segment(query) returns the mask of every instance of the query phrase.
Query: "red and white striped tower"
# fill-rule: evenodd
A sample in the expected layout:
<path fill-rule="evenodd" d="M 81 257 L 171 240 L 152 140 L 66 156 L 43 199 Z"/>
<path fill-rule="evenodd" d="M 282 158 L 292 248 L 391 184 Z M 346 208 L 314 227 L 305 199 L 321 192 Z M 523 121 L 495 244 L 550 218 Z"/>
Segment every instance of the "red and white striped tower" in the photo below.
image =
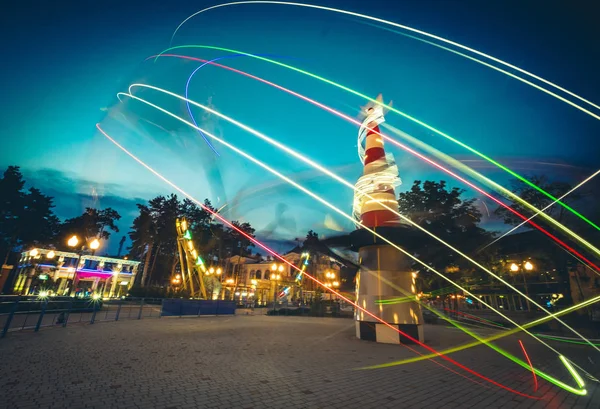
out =
<path fill-rule="evenodd" d="M 399 222 L 399 217 L 390 210 L 398 211 L 398 204 L 395 197 L 394 185 L 379 181 L 375 179 L 374 183 L 379 184 L 369 196 L 364 201 L 361 210 L 361 221 L 364 226 L 372 228 L 375 227 L 395 225 Z M 367 135 L 365 141 L 365 152 L 363 176 L 374 176 L 389 167 L 384 148 L 384 144 L 377 121 L 372 121 L 367 124 Z"/>
<path fill-rule="evenodd" d="M 399 184 L 398 170 L 392 155 L 385 153 L 383 140 L 378 125 L 384 121 L 381 94 L 377 99 L 378 103 L 368 109 L 359 133 L 359 156 L 364 165 L 363 175 L 358 180 L 355 188 L 354 217 L 361 222 L 357 231 L 352 234 L 355 238 L 354 243 L 359 249 L 360 268 L 356 282 L 357 304 L 390 325 L 384 325 L 368 314 L 356 309 L 355 317 L 357 337 L 364 340 L 370 340 L 383 343 L 412 343 L 410 339 L 393 330 L 390 326 L 399 330 L 415 339 L 423 342 L 422 313 L 418 302 L 409 300 L 410 295 L 416 297 L 416 274 L 411 271 L 411 261 L 405 254 L 364 229 L 366 227 L 375 230 L 382 236 L 402 236 L 409 241 L 412 233 L 400 220 L 394 187 Z"/>

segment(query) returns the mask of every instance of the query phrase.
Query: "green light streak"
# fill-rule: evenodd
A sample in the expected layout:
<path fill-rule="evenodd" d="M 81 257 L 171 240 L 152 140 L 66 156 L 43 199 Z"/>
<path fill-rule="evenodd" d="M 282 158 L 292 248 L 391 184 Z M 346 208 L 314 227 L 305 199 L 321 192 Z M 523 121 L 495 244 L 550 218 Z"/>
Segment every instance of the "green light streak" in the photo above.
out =
<path fill-rule="evenodd" d="M 336 180 L 354 190 L 355 188 L 352 184 L 324 167 L 271 138 L 217 111 L 165 89 L 145 84 L 135 83 L 129 86 L 129 94 L 122 94 L 141 101 L 162 111 L 188 125 L 198 129 L 190 123 L 164 109 L 132 95 L 131 90 L 136 87 L 142 87 L 155 90 L 167 94 L 196 106 L 218 116 L 279 148 L 289 154 L 312 166 Z M 414 222 L 402 214 L 382 203 L 383 207 L 392 212 L 416 228 L 437 240 L 515 291 L 528 300 L 532 304 L 538 307 L 550 315 L 551 313 L 545 309 L 527 295 L 467 255 Z M 221 143 L 287 182 L 350 220 L 355 221 L 352 217 L 319 196 L 287 178 L 246 153 L 199 129 L 212 138 Z M 372 233 L 405 254 L 409 254 L 400 247 L 360 223 L 359 225 Z M 590 343 L 586 338 L 560 319 L 556 318 L 563 325 L 600 352 L 599 348 Z M 447 278 L 411 255 L 415 260 L 446 280 Z M 485 303 L 488 307 L 518 327 L 517 323 Z M 475 296 L 451 280 L 447 281 L 473 297 Z M 370 199 L 375 199 L 368 195 Z"/>
<path fill-rule="evenodd" d="M 298 72 L 334 86 L 352 94 L 359 96 L 371 102 L 379 104 L 385 107 L 389 110 L 410 120 L 452 141 L 493 164 L 547 196 L 572 212 L 599 230 L 600 228 L 570 207 L 563 203 L 553 196 L 508 168 L 456 139 L 445 133 L 407 114 L 368 96 L 338 83 L 296 67 L 274 60 L 237 50 L 214 46 L 202 45 L 181 45 L 168 48 L 160 53 L 155 57 L 155 61 L 163 54 L 175 49 L 192 48 L 210 49 L 215 50 L 244 55 L 273 64 Z M 546 214 L 540 213 L 542 217 L 579 241 L 595 253 L 600 255 L 600 250 Z M 519 198 L 519 202 L 536 212 L 540 210 Z M 518 197 L 511 192 L 512 196 Z"/>
<path fill-rule="evenodd" d="M 348 219 L 353 220 L 352 216 L 345 213 L 320 197 L 278 172 L 253 157 L 204 130 L 176 115 L 158 106 L 131 94 L 119 93 L 119 95 L 124 95 L 149 105 L 182 122 L 195 129 L 200 130 L 213 139 L 233 150 L 237 153 L 270 172 L 307 194 Z M 365 226 L 364 228 L 424 266 L 466 293 L 474 296 L 454 282 L 421 261 L 387 239 Z M 157 90 L 187 101 L 204 109 L 214 113 L 222 117 L 226 117 L 224 115 L 216 112 L 193 101 L 189 100 L 163 89 L 143 84 L 132 84 L 129 89 L 135 86 L 141 86 Z M 485 305 L 532 336 L 525 328 L 520 326 L 509 318 L 492 307 L 481 301 Z M 232 121 L 252 133 L 259 134 L 258 132 L 236 121 Z M 534 337 L 534 338 L 556 352 L 552 347 L 540 340 Z"/>
<path fill-rule="evenodd" d="M 588 344 L 584 342 L 567 339 L 562 338 L 558 338 L 542 334 L 534 334 L 538 337 L 541 337 L 547 339 L 549 339 L 555 341 L 573 344 L 582 345 L 586 345 Z M 600 346 L 600 344 L 595 344 L 593 345 Z"/>
<path fill-rule="evenodd" d="M 435 309 L 421 303 L 421 305 L 462 331 L 479 341 L 468 345 L 479 345 L 483 343 L 505 357 L 529 371 L 533 370 L 537 375 L 551 383 L 574 394 L 581 396 L 585 396 L 587 392 L 583 387 L 585 386 L 583 380 L 563 355 L 559 355 L 559 357 L 570 373 L 577 382 L 579 389 L 573 387 L 537 369 L 530 366 L 529 364 L 490 342 L 492 337 L 485 339 L 442 314 Z M 389 363 L 370 366 L 357 369 L 379 369 L 398 365 L 398 362 Z M 410 360 L 412 363 L 424 359 L 428 359 L 425 357 L 417 357 Z M 437 354 L 431 354 L 427 357 L 435 358 Z M 463 345 L 459 350 L 465 349 Z M 399 362 L 407 363 L 407 360 Z M 508 333 L 501 336 L 511 335 Z M 448 350 L 441 353 L 446 354 Z"/>
<path fill-rule="evenodd" d="M 600 295 L 591 299 L 570 307 L 562 311 L 551 314 L 551 316 L 541 318 L 513 329 L 485 338 L 485 341 L 490 342 L 518 333 L 522 328 L 527 329 L 546 322 L 556 317 L 565 315 L 578 309 L 582 308 L 600 301 Z M 436 354 L 431 354 L 420 357 L 411 358 L 404 360 L 386 364 L 382 364 L 382 367 L 401 365 L 416 362 L 423 360 L 434 358 Z M 481 342 L 473 342 L 459 346 L 450 348 L 440 352 L 440 353 L 445 355 L 464 350 L 481 344 Z M 528 332 L 532 336 L 537 339 L 534 335 Z"/>

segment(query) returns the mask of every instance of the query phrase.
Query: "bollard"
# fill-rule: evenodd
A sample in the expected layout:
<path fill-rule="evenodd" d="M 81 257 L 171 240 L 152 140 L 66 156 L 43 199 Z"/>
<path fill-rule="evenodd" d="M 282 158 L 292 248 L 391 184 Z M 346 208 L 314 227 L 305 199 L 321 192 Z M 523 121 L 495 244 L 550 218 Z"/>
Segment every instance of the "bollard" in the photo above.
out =
<path fill-rule="evenodd" d="M 20 296 L 18 296 L 11 310 L 4 327 L 2 333 L 0 334 L 0 338 L 4 338 L 10 327 L 11 322 L 15 313 L 16 313 L 20 299 Z"/>
<path fill-rule="evenodd" d="M 47 308 L 48 302 L 48 300 L 49 299 L 45 298 L 41 307 L 40 314 L 40 315 L 37 322 L 35 327 L 34 332 L 38 332 L 40 327 Z"/>
<path fill-rule="evenodd" d="M 62 324 L 63 327 L 66 327 L 68 322 L 73 304 L 73 299 L 71 299 L 68 306 L 66 315 Z"/>
<path fill-rule="evenodd" d="M 119 319 L 119 317 L 122 305 L 122 300 L 119 300 L 118 308 L 116 313 L 115 320 L 116 321 L 120 320 Z"/>
<path fill-rule="evenodd" d="M 159 318 L 162 318 L 164 305 L 164 297 L 161 301 L 161 307 L 159 315 Z"/>
<path fill-rule="evenodd" d="M 143 297 L 141 300 L 139 313 L 138 314 L 138 320 L 141 319 L 143 310 L 144 303 L 145 299 Z"/>
<path fill-rule="evenodd" d="M 93 311 L 92 316 L 90 322 L 90 324 L 94 324 L 96 315 L 97 313 L 97 307 L 99 304 L 98 302 L 94 301 L 93 302 Z"/>

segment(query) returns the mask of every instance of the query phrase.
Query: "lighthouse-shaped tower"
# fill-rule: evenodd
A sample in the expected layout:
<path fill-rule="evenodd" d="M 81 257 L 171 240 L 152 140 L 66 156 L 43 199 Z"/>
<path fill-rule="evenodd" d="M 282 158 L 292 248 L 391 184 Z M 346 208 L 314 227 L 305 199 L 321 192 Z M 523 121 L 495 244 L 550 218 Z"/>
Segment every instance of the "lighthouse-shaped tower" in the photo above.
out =
<path fill-rule="evenodd" d="M 415 280 L 416 274 L 411 271 L 411 260 L 404 254 L 365 229 L 365 227 L 374 230 L 382 236 L 396 239 L 404 234 L 409 237 L 412 232 L 403 224 L 397 214 L 398 205 L 394 189 L 401 183 L 393 156 L 385 153 L 383 140 L 378 126 L 384 121 L 382 98 L 380 94 L 375 105 L 365 108 L 366 116 L 359 131 L 358 140 L 359 156 L 364 167 L 363 174 L 356 183 L 353 210 L 358 230 L 353 234 L 354 242 L 359 252 L 360 269 L 356 281 L 357 304 L 394 327 L 416 339 L 423 342 L 422 315 L 420 307 L 416 301 L 411 301 L 409 297 L 416 296 Z M 357 310 L 355 314 L 357 338 L 386 343 L 411 343 L 411 340 L 378 321 L 368 314 Z"/>

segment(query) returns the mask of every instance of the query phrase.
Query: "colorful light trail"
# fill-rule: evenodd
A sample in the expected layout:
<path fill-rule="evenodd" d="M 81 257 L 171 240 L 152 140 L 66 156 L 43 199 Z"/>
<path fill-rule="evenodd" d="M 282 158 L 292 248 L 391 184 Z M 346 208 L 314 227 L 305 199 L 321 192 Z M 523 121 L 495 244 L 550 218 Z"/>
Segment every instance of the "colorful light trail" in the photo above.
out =
<path fill-rule="evenodd" d="M 495 57 L 475 49 L 425 31 L 416 29 L 409 26 L 403 25 L 387 20 L 368 15 L 330 7 L 294 2 L 249 0 L 247 1 L 242 1 L 225 3 L 209 7 L 192 14 L 180 23 L 172 35 L 171 40 L 171 45 L 178 30 L 188 21 L 195 16 L 213 9 L 237 5 L 250 4 L 266 4 L 281 5 L 301 7 L 316 9 L 354 16 L 403 29 L 412 32 L 449 44 L 488 59 L 505 66 L 531 77 L 563 92 L 599 110 L 599 106 L 584 98 L 554 83 L 521 68 Z M 577 108 L 586 112 L 588 111 L 576 105 Z"/>
<path fill-rule="evenodd" d="M 326 290 L 331 292 L 337 296 L 393 330 L 401 334 L 412 341 L 458 367 L 469 373 L 494 385 L 513 393 L 527 398 L 539 400 L 540 398 L 523 393 L 499 383 L 463 365 L 451 358 L 444 355 L 440 355 L 432 348 L 427 345 L 420 342 L 409 335 L 404 333 L 363 308 L 333 289 L 328 287 L 322 282 L 311 275 L 303 271 L 257 240 L 240 229 L 193 197 L 156 171 L 125 148 L 110 136 L 97 123 L 96 127 L 104 136 L 125 153 L 156 176 L 163 181 L 206 211 L 210 213 L 217 219 L 263 249 L 276 258 L 313 281 Z M 420 355 L 422 354 L 405 344 L 404 346 Z M 432 361 L 436 364 L 441 365 L 438 362 Z M 207 131 L 207 135 L 212 136 Z M 218 140 L 215 136 L 213 139 Z"/>
<path fill-rule="evenodd" d="M 264 169 L 269 171 L 287 182 L 343 216 L 353 221 L 352 216 L 345 213 L 317 195 L 296 183 L 253 157 L 206 131 L 202 129 L 199 129 L 218 142 L 228 147 L 236 152 Z M 393 243 L 373 230 L 365 226 L 361 226 L 366 230 L 378 237 L 420 264 L 463 291 L 471 296 L 475 296 L 454 282 L 424 263 L 420 260 Z M 520 328 L 539 342 L 559 354 L 556 350 L 546 343 L 538 338 L 537 338 L 523 327 L 499 311 L 495 309 L 490 305 L 482 301 L 482 304 L 486 305 L 490 310 L 494 311 L 511 323 Z M 164 109 L 141 98 L 128 94 L 121 93 L 121 94 L 137 100 L 151 106 L 188 125 L 194 127 L 194 125 L 182 118 Z M 557 382 L 555 384 L 561 386 L 560 382 L 549 376 L 544 374 L 539 376 L 544 376 Z M 402 334 L 403 333 L 390 325 L 386 323 L 385 325 Z M 195 105 L 198 104 L 193 101 L 189 102 Z M 567 385 L 564 385 L 566 389 L 571 388 Z M 372 316 L 369 312 L 367 315 Z M 412 341 L 414 339 L 409 337 Z M 168 93 L 171 92 L 164 90 Z M 514 361 L 518 363 L 520 361 Z M 577 332 L 573 331 L 578 335 Z"/>
<path fill-rule="evenodd" d="M 129 88 L 129 93 L 120 93 L 118 94 L 133 98 L 149 105 L 186 124 L 203 132 L 215 140 L 231 149 L 305 193 L 344 217 L 356 222 L 354 218 L 312 192 L 273 169 L 267 165 L 228 143 L 167 110 L 131 94 L 131 89 L 137 87 L 143 87 L 156 90 L 182 100 L 186 100 L 196 106 L 222 118 L 233 124 L 283 150 L 293 156 L 312 166 L 348 187 L 355 189 L 352 184 L 320 165 L 273 139 L 237 121 L 210 108 L 172 92 L 146 84 L 132 84 Z M 551 314 L 535 301 L 502 278 L 467 255 L 410 220 L 384 204 L 382 205 L 416 228 L 432 237 L 509 287 L 546 313 Z M 384 241 L 421 264 L 431 271 L 445 279 L 455 286 L 473 297 L 474 295 L 447 278 L 400 247 L 366 226 L 359 222 L 358 225 Z M 600 349 L 591 343 L 586 338 L 560 319 L 555 319 L 583 340 L 588 342 L 592 347 L 600 352 Z M 519 325 L 487 304 L 484 304 L 515 325 Z"/>
<path fill-rule="evenodd" d="M 598 230 L 600 230 L 600 227 L 574 209 L 562 202 L 558 201 L 556 197 L 547 192 L 520 175 L 503 165 L 482 153 L 432 126 L 416 118 L 385 104 L 380 104 L 387 109 L 455 143 L 491 163 L 531 187 L 553 200 Z M 156 59 L 171 50 L 185 48 L 200 48 L 218 50 L 238 54 L 242 54 L 292 70 L 326 83 L 379 105 L 378 101 L 362 93 L 328 79 L 293 66 L 284 63 L 237 50 L 220 47 L 204 45 L 182 45 L 168 48 L 157 55 Z M 570 230 L 547 215 L 546 219 L 566 233 L 574 235 Z M 583 239 L 582 243 L 591 250 L 600 255 L 600 250 L 595 247 Z"/>
<path fill-rule="evenodd" d="M 445 172 L 484 195 L 516 215 L 523 220 L 527 218 L 505 204 L 495 197 L 486 192 L 449 170 L 425 157 L 414 150 L 390 137 L 379 132 L 375 132 L 390 142 L 435 167 Z M 264 83 L 304 100 L 320 108 L 356 125 L 361 126 L 360 122 L 330 107 L 294 91 L 264 79 L 224 65 L 213 63 L 211 64 L 240 74 Z M 498 190 L 523 204 L 527 207 L 535 211 L 539 212 L 539 210 L 507 189 L 486 178 L 463 164 L 438 151 L 433 148 L 428 148 L 431 151 L 437 152 L 437 156 L 442 158 L 451 163 L 465 172 L 486 182 Z M 600 271 L 600 267 L 597 266 L 574 249 L 533 222 L 529 221 L 532 226 L 541 231 L 560 245 L 564 247 L 570 252 L 576 255 L 598 271 Z M 425 145 L 415 138 L 408 135 L 403 132 L 387 126 L 405 138 L 408 138 L 422 147 Z M 199 58 L 169 54 L 163 54 L 154 57 L 163 56 L 181 58 L 202 61 L 208 61 Z M 567 229 L 570 235 L 577 240 L 583 243 L 587 243 L 584 239 Z M 547 220 L 551 220 L 558 223 L 544 213 L 539 213 Z M 279 144 L 277 145 L 280 149 L 283 145 Z M 294 153 L 287 151 L 289 153 L 294 155 Z M 312 167 L 315 163 L 310 163 Z"/>

